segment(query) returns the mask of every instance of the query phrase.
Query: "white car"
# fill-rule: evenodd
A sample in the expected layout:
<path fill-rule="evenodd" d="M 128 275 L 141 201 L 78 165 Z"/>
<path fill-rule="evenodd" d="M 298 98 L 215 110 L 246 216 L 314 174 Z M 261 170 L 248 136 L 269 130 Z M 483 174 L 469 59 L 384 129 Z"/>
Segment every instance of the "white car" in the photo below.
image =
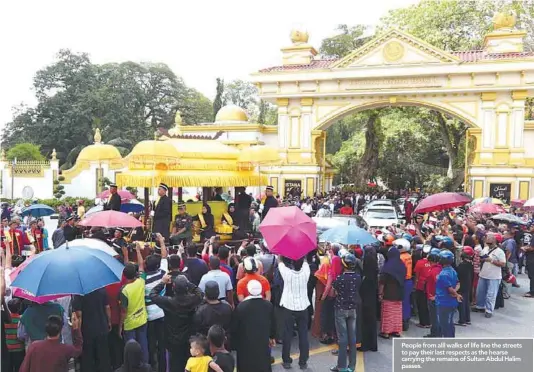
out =
<path fill-rule="evenodd" d="M 390 226 L 399 224 L 400 223 L 398 215 L 395 207 L 391 206 L 372 206 L 363 212 L 363 217 L 367 224 L 372 228 L 385 228 Z"/>

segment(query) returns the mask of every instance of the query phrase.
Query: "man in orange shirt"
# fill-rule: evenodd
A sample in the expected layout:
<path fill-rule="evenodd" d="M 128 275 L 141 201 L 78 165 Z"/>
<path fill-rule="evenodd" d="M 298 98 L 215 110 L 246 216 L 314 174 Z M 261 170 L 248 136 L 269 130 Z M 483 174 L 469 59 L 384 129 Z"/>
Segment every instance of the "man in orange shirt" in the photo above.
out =
<path fill-rule="evenodd" d="M 413 289 L 412 272 L 413 267 L 412 264 L 411 247 L 411 243 L 405 239 L 398 239 L 400 240 L 404 240 L 403 244 L 398 246 L 400 253 L 400 259 L 404 264 L 406 268 L 406 275 L 404 283 L 404 294 L 402 303 L 403 325 L 403 331 L 407 331 L 409 328 L 409 323 L 411 316 L 411 294 Z"/>
<path fill-rule="evenodd" d="M 247 287 L 249 281 L 256 280 L 261 283 L 262 289 L 261 295 L 265 300 L 270 301 L 271 299 L 271 290 L 269 282 L 266 278 L 259 274 L 258 273 L 258 268 L 256 260 L 252 257 L 246 257 L 243 262 L 243 266 L 245 273 L 244 277 L 238 281 L 237 286 L 237 293 L 238 301 L 241 302 L 249 295 Z"/>

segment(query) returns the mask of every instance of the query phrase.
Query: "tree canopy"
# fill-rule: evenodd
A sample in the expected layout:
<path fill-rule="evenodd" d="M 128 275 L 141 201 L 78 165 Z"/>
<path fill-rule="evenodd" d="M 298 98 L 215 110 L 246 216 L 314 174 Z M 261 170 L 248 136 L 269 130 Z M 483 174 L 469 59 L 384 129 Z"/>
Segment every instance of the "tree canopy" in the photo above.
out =
<path fill-rule="evenodd" d="M 6 158 L 10 161 L 16 160 L 19 161 L 38 161 L 45 160 L 44 156 L 41 154 L 39 146 L 31 143 L 21 143 L 14 146 L 8 150 L 6 154 Z"/>
<path fill-rule="evenodd" d="M 132 62 L 112 63 L 100 65 L 92 63 L 88 55 L 74 53 L 69 50 L 60 50 L 54 63 L 38 71 L 35 76 L 33 85 L 38 103 L 36 107 L 20 107 L 12 122 L 7 123 L 3 146 L 8 148 L 25 141 L 39 145 L 43 154 L 49 155 L 54 147 L 64 168 L 72 165 L 81 149 L 92 143 L 94 128 L 101 128 L 105 142 L 118 145 L 123 152 L 129 151 L 133 145 L 143 139 L 152 138 L 158 127 L 171 127 L 176 110 L 180 110 L 185 123 L 192 124 L 211 121 L 212 115 L 212 102 L 195 90 L 186 86 L 182 79 L 176 76 L 167 65 L 160 63 L 136 63 Z"/>

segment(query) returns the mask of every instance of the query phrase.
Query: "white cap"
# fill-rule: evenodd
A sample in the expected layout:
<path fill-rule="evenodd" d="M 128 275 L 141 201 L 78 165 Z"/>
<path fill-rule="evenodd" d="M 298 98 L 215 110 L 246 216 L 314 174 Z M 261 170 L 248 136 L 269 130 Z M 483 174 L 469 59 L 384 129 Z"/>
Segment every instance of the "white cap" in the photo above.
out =
<path fill-rule="evenodd" d="M 250 296 L 257 296 L 261 295 L 262 291 L 262 286 L 260 282 L 256 280 L 250 280 L 247 284 L 247 290 Z"/>

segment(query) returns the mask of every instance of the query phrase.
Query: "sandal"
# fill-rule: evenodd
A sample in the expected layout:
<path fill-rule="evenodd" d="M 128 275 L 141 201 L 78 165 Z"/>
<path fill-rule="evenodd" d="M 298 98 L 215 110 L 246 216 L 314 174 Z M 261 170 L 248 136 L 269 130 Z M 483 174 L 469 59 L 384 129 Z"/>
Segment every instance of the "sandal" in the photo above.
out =
<path fill-rule="evenodd" d="M 534 298 L 534 295 L 529 292 L 528 292 L 524 294 L 523 297 L 530 298 Z"/>
<path fill-rule="evenodd" d="M 384 339 L 390 339 L 390 335 L 388 334 L 383 333 L 379 333 L 379 335 L 378 336 Z"/>

